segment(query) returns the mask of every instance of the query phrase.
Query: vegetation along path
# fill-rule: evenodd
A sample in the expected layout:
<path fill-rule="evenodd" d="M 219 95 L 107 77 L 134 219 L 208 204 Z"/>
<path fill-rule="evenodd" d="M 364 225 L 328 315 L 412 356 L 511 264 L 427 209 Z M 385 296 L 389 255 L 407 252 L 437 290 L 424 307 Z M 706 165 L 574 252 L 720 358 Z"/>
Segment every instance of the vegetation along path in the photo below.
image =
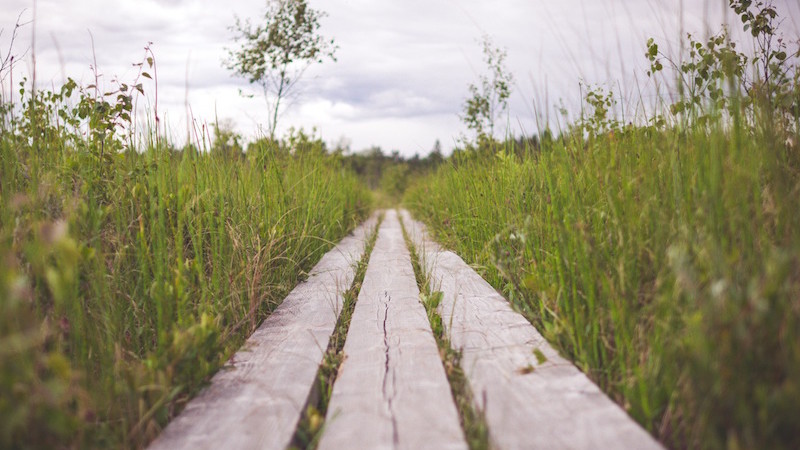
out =
<path fill-rule="evenodd" d="M 442 249 L 428 237 L 423 225 L 413 220 L 407 211 L 389 211 L 370 219 L 327 254 L 210 383 L 163 432 L 150 448 L 253 448 L 280 449 L 298 445 L 299 427 L 320 430 L 306 445 L 324 448 L 501 448 L 616 448 L 657 449 L 662 447 L 571 363 L 560 356 L 522 316 L 514 311 L 498 293 L 454 253 Z M 348 322 L 342 358 L 331 386 L 316 385 L 313 377 L 326 362 L 325 351 L 344 318 Z M 474 439 L 464 432 L 466 412 L 456 397 L 468 394 L 472 404 L 467 406 L 486 431 L 483 439 Z M 357 262 L 369 258 L 354 308 L 347 315 L 345 292 L 358 283 Z M 447 359 L 437 348 L 437 323 L 458 359 Z M 322 402 L 325 410 L 324 425 L 308 425 L 308 413 Z M 463 371 L 466 387 L 450 386 L 454 363 Z M 423 274 L 415 278 L 414 262 Z"/>

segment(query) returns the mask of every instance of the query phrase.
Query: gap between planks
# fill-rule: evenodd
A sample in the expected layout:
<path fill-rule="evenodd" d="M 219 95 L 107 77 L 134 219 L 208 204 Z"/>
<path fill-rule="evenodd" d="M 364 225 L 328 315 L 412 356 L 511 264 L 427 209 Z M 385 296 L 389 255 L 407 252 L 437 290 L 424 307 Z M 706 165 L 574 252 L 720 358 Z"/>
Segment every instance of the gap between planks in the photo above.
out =
<path fill-rule="evenodd" d="M 211 384 L 196 396 L 150 446 L 150 450 L 183 449 L 283 449 L 289 446 L 343 304 L 343 296 L 353 282 L 356 264 L 362 257 L 369 237 L 377 222 L 377 212 L 324 256 L 311 271 L 308 278 L 292 290 L 283 302 L 264 322 L 219 372 L 211 379 Z"/>

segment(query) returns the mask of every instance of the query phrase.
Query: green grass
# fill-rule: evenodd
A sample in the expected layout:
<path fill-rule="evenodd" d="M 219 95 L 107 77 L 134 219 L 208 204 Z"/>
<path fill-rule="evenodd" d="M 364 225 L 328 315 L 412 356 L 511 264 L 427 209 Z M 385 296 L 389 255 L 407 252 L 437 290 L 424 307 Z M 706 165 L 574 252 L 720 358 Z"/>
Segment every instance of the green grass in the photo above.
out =
<path fill-rule="evenodd" d="M 0 448 L 126 448 L 144 446 L 275 307 L 320 256 L 365 217 L 369 209 L 369 193 L 349 170 L 323 152 L 292 154 L 268 146 L 236 158 L 187 148 L 180 152 L 154 136 L 134 150 L 119 135 L 119 125 L 131 125 L 124 115 L 123 100 L 99 103 L 87 94 L 71 103 L 61 94 L 41 93 L 22 110 L 0 107 L 0 362 Z"/>
<path fill-rule="evenodd" d="M 628 127 L 621 132 L 555 141 L 539 150 L 510 148 L 493 155 L 466 154 L 456 158 L 406 193 L 405 203 L 430 226 L 439 240 L 473 264 L 562 351 L 659 439 L 671 447 L 736 448 L 798 448 L 800 438 L 800 300 L 800 154 L 783 139 L 799 140 L 797 134 L 781 135 L 725 126 L 721 123 L 689 128 Z"/>
<path fill-rule="evenodd" d="M 439 239 L 482 270 L 484 276 L 554 344 L 661 441 L 673 448 L 800 448 L 800 282 L 800 46 L 778 33 L 781 20 L 770 2 L 731 2 L 731 7 L 752 39 L 752 54 L 741 53 L 725 28 L 701 42 L 687 34 L 684 55 L 665 55 L 653 39 L 647 40 L 648 78 L 674 87 L 648 117 L 616 119 L 613 93 L 589 87 L 578 122 L 568 125 L 557 139 L 546 129 L 540 138 L 499 144 L 489 136 L 479 136 L 477 148 L 457 153 L 444 167 L 406 192 L 405 203 L 430 225 Z"/>

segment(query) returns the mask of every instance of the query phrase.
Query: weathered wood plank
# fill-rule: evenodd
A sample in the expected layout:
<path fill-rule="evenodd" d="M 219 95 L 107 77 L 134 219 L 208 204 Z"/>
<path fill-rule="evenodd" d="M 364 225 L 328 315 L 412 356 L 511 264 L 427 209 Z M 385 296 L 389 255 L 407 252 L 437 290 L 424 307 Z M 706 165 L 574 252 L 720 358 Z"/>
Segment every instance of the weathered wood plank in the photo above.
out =
<path fill-rule="evenodd" d="M 364 253 L 366 241 L 375 227 L 377 216 L 373 216 L 326 254 L 312 270 L 307 280 L 299 284 L 246 342 L 243 346 L 211 380 L 211 384 L 189 403 L 181 414 L 171 422 L 149 448 L 153 450 L 170 449 L 282 449 L 288 446 L 308 397 L 317 372 L 343 303 L 343 294 L 352 284 L 355 273 L 355 265 Z"/>
<path fill-rule="evenodd" d="M 413 220 L 407 211 L 401 211 L 404 223 L 426 270 L 431 274 L 434 286 L 444 294 L 438 310 L 453 346 L 463 352 L 461 363 L 479 408 L 485 413 L 492 445 L 501 449 L 544 448 L 596 449 L 603 448 L 658 449 L 660 445 L 579 370 L 555 351 L 523 316 L 513 310 L 505 299 L 453 252 L 444 250 L 428 237 L 422 224 Z M 533 352 L 538 349 L 548 360 L 539 364 Z"/>
<path fill-rule="evenodd" d="M 344 348 L 345 358 L 334 386 L 320 449 L 467 449 L 459 424 L 457 412 L 424 307 L 419 301 L 419 295 L 408 251 L 404 241 L 396 211 L 388 211 L 380 228 L 351 321 Z"/>

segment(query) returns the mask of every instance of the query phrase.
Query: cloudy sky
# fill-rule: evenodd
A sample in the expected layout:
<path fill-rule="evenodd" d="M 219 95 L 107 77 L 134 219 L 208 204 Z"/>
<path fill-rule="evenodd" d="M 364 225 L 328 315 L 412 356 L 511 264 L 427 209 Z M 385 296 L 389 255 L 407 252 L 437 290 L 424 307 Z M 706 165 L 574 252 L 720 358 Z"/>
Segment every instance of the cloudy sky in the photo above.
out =
<path fill-rule="evenodd" d="M 396 149 L 407 155 L 428 153 L 438 138 L 447 151 L 466 130 L 458 118 L 468 87 L 484 69 L 478 40 L 485 33 L 508 52 L 507 66 L 516 78 L 508 115 L 510 132 L 532 134 L 546 121 L 557 127 L 562 105 L 573 115 L 579 110 L 580 82 L 614 87 L 625 98 L 640 98 L 637 92 L 649 93 L 653 85 L 646 75 L 645 40 L 653 36 L 667 52 L 678 50 L 680 30 L 704 37 L 727 19 L 735 30 L 742 28 L 736 18 L 726 17 L 724 0 L 309 0 L 312 7 L 326 11 L 321 33 L 337 40 L 339 60 L 310 68 L 301 82 L 299 95 L 279 121 L 279 134 L 291 126 L 316 129 L 327 143 L 347 142 L 354 151 L 377 145 L 388 151 Z M 263 15 L 266 0 L 243 0 L 223 2 L 216 0 L 39 0 L 36 5 L 36 52 L 38 85 L 57 86 L 68 76 L 88 84 L 94 82 L 94 59 L 106 85 L 114 78 L 130 83 L 138 71 L 131 65 L 144 59 L 144 47 L 150 42 L 157 61 L 159 115 L 164 118 L 175 141 L 185 141 L 188 115 L 198 123 L 226 120 L 249 139 L 267 124 L 264 99 L 239 95 L 240 90 L 257 94 L 244 80 L 233 78 L 221 63 L 232 44 L 234 16 L 256 20 Z M 4 0 L 0 15 L 0 58 L 6 56 L 17 16 L 30 23 L 35 8 L 31 0 Z M 787 36 L 796 40 L 800 22 L 800 1 L 776 0 Z M 31 23 L 20 29 L 12 54 L 27 54 L 15 73 L 15 85 L 22 75 L 31 71 Z M 145 85 L 149 97 L 141 103 L 154 103 L 155 86 Z M 630 115 L 639 103 L 621 102 Z M 3 83 L 4 97 L 8 98 L 10 76 Z"/>

